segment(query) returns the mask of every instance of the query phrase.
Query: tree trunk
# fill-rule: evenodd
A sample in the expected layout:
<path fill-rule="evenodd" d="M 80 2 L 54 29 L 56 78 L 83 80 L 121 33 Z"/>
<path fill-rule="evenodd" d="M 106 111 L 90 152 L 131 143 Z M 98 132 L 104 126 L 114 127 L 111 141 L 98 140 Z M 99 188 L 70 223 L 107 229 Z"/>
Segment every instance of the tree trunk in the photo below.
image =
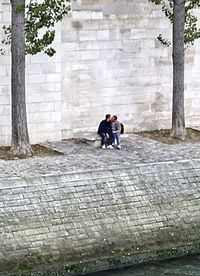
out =
<path fill-rule="evenodd" d="M 12 109 L 12 134 L 11 149 L 12 153 L 16 156 L 30 156 L 33 154 L 29 140 L 27 124 L 26 110 L 25 87 L 25 32 L 24 28 L 25 14 L 25 0 L 11 0 L 12 10 L 12 35 L 11 40 L 12 62 L 11 87 Z"/>
<path fill-rule="evenodd" d="M 172 124 L 172 131 L 171 136 L 178 139 L 184 140 L 186 133 L 185 125 L 184 104 L 184 39 L 185 17 L 185 0 L 174 0 L 173 23 L 173 101 Z"/>

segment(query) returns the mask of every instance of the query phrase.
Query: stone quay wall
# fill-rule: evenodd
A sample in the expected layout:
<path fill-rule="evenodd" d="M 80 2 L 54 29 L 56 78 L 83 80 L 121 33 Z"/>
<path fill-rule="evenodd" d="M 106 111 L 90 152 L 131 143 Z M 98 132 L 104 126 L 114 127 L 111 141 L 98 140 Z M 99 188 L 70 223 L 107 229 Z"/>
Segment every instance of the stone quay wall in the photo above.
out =
<path fill-rule="evenodd" d="M 160 8 L 151 4 L 146 0 L 71 0 L 72 11 L 56 28 L 56 39 L 54 45 L 57 52 L 55 56 L 50 58 L 41 54 L 34 56 L 27 56 L 26 73 L 26 83 L 28 122 L 31 142 L 35 143 L 47 140 L 55 141 L 64 138 L 80 137 L 83 132 L 91 132 L 96 131 L 98 123 L 106 113 L 117 114 L 125 126 L 125 131 L 142 130 L 151 130 L 159 128 L 169 128 L 171 124 L 172 67 L 172 49 L 164 47 L 155 38 L 161 33 L 167 38 L 171 38 L 171 25 L 163 15 Z M 187 126 L 199 126 L 200 106 L 200 94 L 199 90 L 200 82 L 200 41 L 197 41 L 194 46 L 186 51 L 185 107 Z M 10 56 L 8 51 L 7 55 L 0 56 L 0 145 L 8 145 L 10 141 Z M 1 0 L 0 7 L 0 27 L 10 22 L 10 0 Z M 0 29 L 0 41 L 4 36 Z M 197 13 L 200 19 L 200 13 L 198 9 Z"/>
<path fill-rule="evenodd" d="M 64 275 L 80 274 L 85 272 L 125 265 L 153 259 L 166 258 L 191 252 L 192 247 L 197 254 L 200 249 L 200 160 L 187 160 L 183 161 L 143 164 L 139 164 L 134 166 L 115 169 L 110 168 L 87 171 L 37 177 L 4 179 L 0 179 L 0 275 L 17 275 L 27 270 L 32 271 L 33 275 L 56 275 L 52 272 L 66 271 Z M 189 251 L 178 251 L 180 247 L 189 249 Z M 44 274 L 35 274 L 38 268 Z M 118 256 L 122 261 L 113 262 Z M 49 264 L 50 270 L 45 274 Z M 94 264 L 87 267 L 88 262 Z M 125 258 L 130 260 L 124 263 Z"/>

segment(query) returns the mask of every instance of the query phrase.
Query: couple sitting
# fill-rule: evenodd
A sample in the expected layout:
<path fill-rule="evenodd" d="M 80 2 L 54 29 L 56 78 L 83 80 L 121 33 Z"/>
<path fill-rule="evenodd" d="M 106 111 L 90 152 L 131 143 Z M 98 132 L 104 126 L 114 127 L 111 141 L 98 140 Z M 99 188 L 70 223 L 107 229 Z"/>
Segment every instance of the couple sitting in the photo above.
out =
<path fill-rule="evenodd" d="M 116 115 L 112 116 L 112 119 L 110 114 L 107 114 L 105 120 L 103 120 L 100 124 L 98 129 L 98 133 L 101 137 L 101 145 L 102 149 L 106 149 L 105 142 L 107 138 L 108 140 L 108 144 L 107 148 L 109 149 L 113 149 L 114 147 L 114 142 L 116 138 L 117 144 L 117 149 L 121 149 L 120 141 L 121 125 L 121 124 L 118 120 L 117 122 L 117 117 Z"/>

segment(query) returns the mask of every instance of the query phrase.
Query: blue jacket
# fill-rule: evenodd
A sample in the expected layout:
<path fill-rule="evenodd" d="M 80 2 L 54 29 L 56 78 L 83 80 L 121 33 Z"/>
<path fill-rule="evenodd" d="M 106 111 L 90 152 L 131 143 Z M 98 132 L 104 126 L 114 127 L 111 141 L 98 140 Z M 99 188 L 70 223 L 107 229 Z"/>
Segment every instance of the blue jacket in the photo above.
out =
<path fill-rule="evenodd" d="M 99 126 L 97 134 L 98 132 L 98 134 L 105 133 L 111 133 L 112 132 L 111 123 L 112 122 L 107 122 L 107 120 L 103 120 L 103 122 L 102 120 Z"/>

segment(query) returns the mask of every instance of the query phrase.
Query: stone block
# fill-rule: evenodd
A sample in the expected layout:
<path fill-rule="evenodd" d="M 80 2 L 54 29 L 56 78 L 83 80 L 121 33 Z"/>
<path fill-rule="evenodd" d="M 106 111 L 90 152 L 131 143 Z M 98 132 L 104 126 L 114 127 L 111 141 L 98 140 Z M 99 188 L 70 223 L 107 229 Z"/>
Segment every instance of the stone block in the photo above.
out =
<path fill-rule="evenodd" d="M 0 99 L 1 105 L 5 106 L 3 105 L 9 105 L 10 103 L 10 96 L 8 95 L 0 95 Z"/>
<path fill-rule="evenodd" d="M 64 30 L 63 30 L 61 34 L 61 42 L 64 43 L 68 42 L 72 42 L 76 41 L 77 37 L 77 33 L 71 30 L 72 31 Z"/>
<path fill-rule="evenodd" d="M 72 16 L 73 20 L 90 20 L 92 19 L 92 15 L 91 11 L 72 11 Z"/>
<path fill-rule="evenodd" d="M 6 74 L 6 66 L 0 66 L 0 76 L 6 76 L 7 72 Z"/>
<path fill-rule="evenodd" d="M 11 6 L 8 0 L 7 3 L 5 2 L 6 3 L 2 3 L 2 11 L 6 12 L 10 12 L 11 10 Z M 4 0 L 2 1 L 4 2 Z"/>
<path fill-rule="evenodd" d="M 92 20 L 96 20 L 103 19 L 104 15 L 103 17 L 103 12 L 101 11 L 94 11 L 90 14 L 92 15 Z"/>
<path fill-rule="evenodd" d="M 54 87 L 55 92 L 61 92 L 62 90 L 62 84 L 60 83 L 56 83 L 55 82 Z"/>
<path fill-rule="evenodd" d="M 28 75 L 27 82 L 29 84 L 40 83 L 44 83 L 46 80 L 46 75 L 44 74 L 30 74 L 32 75 Z"/>
<path fill-rule="evenodd" d="M 79 31 L 79 40 L 82 41 L 96 41 L 97 37 L 97 32 L 95 31 Z"/>
<path fill-rule="evenodd" d="M 131 40 L 133 41 L 127 41 L 122 43 L 122 50 L 126 52 L 130 52 L 137 53 L 140 49 L 141 48 L 140 41 L 136 40 Z"/>
<path fill-rule="evenodd" d="M 55 73 L 55 68 L 56 64 L 54 63 L 50 63 L 42 65 L 42 70 L 43 74 L 51 74 Z M 58 62 L 57 64 L 59 64 Z"/>
<path fill-rule="evenodd" d="M 109 40 L 109 30 L 99 30 L 101 31 L 97 31 L 97 40 Z"/>
<path fill-rule="evenodd" d="M 34 113 L 33 116 L 33 122 L 41 123 L 44 122 L 49 122 L 51 119 L 51 112 L 46 112 L 44 113 L 43 111 L 42 115 L 41 117 L 41 113 Z"/>
<path fill-rule="evenodd" d="M 10 11 L 4 11 L 3 9 L 3 17 L 2 15 L 3 22 L 10 23 L 11 21 L 11 15 Z"/>
<path fill-rule="evenodd" d="M 46 81 L 47 83 L 56 82 L 61 82 L 61 75 L 57 73 L 58 74 L 54 73 L 55 74 L 51 73 L 53 74 L 47 74 L 46 77 Z"/>
<path fill-rule="evenodd" d="M 81 52 L 81 60 L 98 60 L 100 57 L 100 52 L 95 50 L 93 51 L 85 51 Z"/>
<path fill-rule="evenodd" d="M 51 121 L 53 122 L 57 122 L 61 121 L 61 112 L 57 111 L 58 112 L 51 112 Z"/>
<path fill-rule="evenodd" d="M 43 72 L 42 68 L 42 64 L 28 64 L 26 67 L 26 74 L 31 74 L 29 75 L 34 74 L 42 74 Z"/>

